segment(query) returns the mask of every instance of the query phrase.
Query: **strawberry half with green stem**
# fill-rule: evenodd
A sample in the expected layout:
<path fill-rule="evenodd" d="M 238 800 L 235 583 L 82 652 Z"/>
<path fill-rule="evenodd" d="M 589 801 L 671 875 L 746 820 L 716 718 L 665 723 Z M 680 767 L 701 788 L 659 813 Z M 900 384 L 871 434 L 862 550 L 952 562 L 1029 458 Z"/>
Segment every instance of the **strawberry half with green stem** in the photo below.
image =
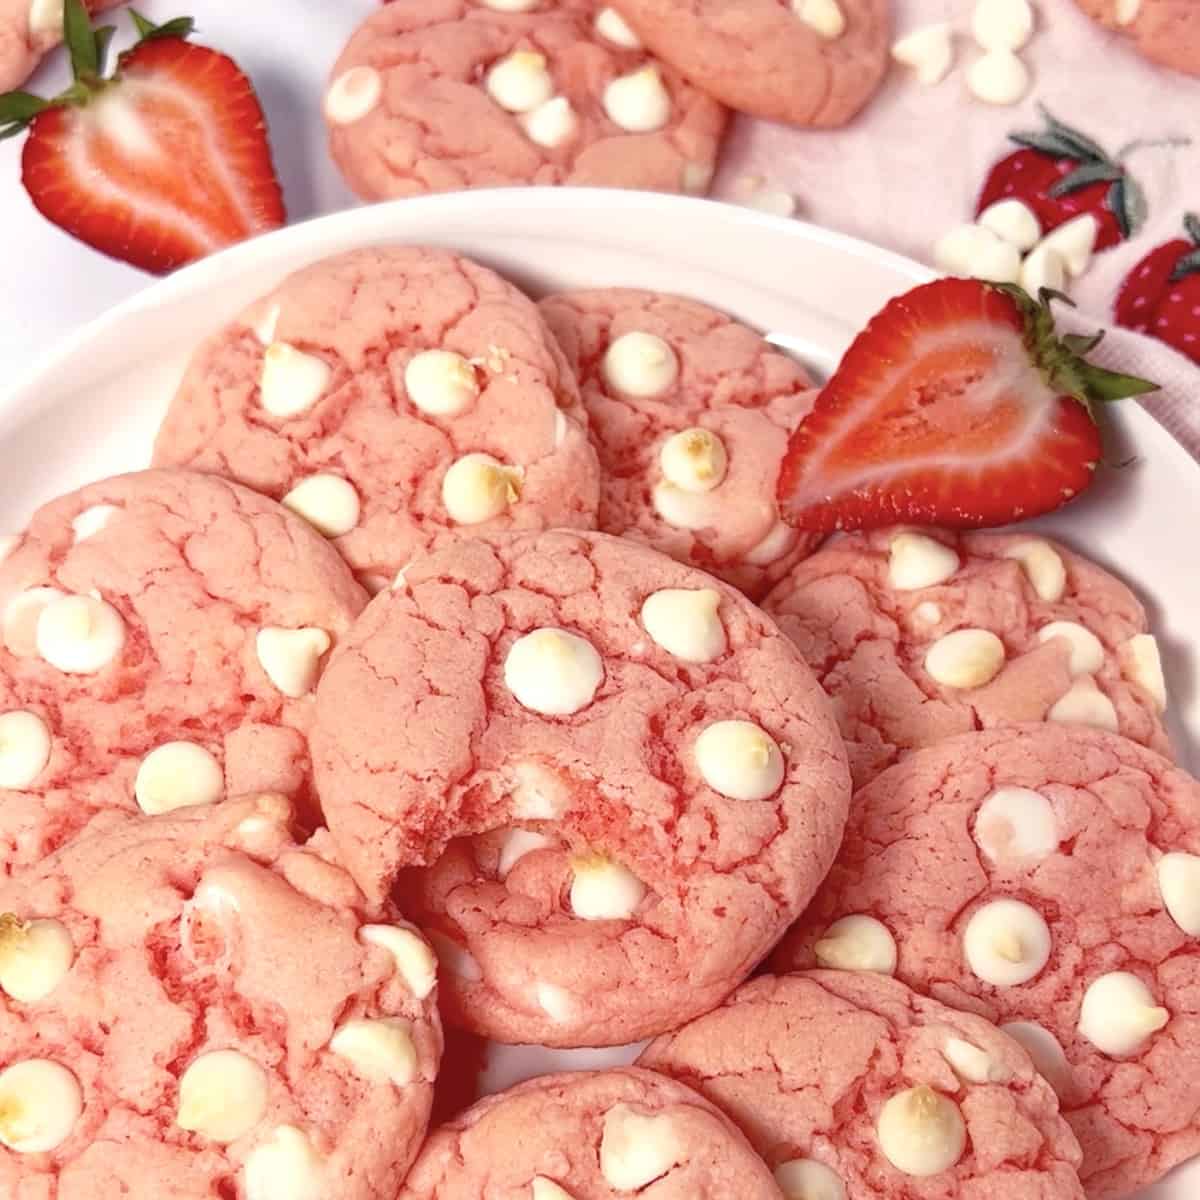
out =
<path fill-rule="evenodd" d="M 273 167 L 263 112 L 249 80 L 228 56 L 187 41 L 193 22 L 185 17 L 157 26 L 132 12 L 140 41 L 119 56 L 112 76 L 104 76 L 105 62 L 114 28 L 92 29 L 82 0 L 64 0 L 64 32 L 75 80 L 64 93 L 48 101 L 21 91 L 0 96 L 0 137 L 11 137 L 29 128 L 22 158 L 22 180 L 35 206 L 49 220 L 103 253 L 159 274 L 286 222 L 282 194 Z"/>
<path fill-rule="evenodd" d="M 1190 212 L 1184 218 L 1185 238 L 1176 239 L 1154 249 L 1131 270 L 1118 292 L 1114 312 L 1118 324 L 1157 338 L 1200 364 L 1200 216 Z"/>
<path fill-rule="evenodd" d="M 1110 157 L 1096 141 L 1059 121 L 1043 108 L 1044 129 L 1011 134 L 1009 139 L 1022 147 L 996 164 L 988 175 L 977 202 L 977 216 L 997 201 L 1017 198 L 1034 211 L 1045 234 L 1083 214 L 1092 214 L 1097 220 L 1096 250 L 1110 247 L 1132 236 L 1145 220 L 1146 206 L 1142 190 L 1124 166 L 1123 157 L 1134 149 L 1151 143 L 1134 142 Z"/>
<path fill-rule="evenodd" d="M 965 528 L 994 526 L 1044 513 L 1067 503 L 1089 485 L 1103 453 L 1096 412 L 1102 403 L 1157 390 L 1151 382 L 1106 371 L 1085 361 L 1102 336 L 1056 335 L 1050 303 L 1061 295 L 1044 290 L 1037 301 L 1016 286 L 946 277 L 892 300 L 855 340 L 809 414 L 792 435 L 778 482 L 778 497 L 785 519 L 803 530 L 822 533 L 909 523 Z"/>

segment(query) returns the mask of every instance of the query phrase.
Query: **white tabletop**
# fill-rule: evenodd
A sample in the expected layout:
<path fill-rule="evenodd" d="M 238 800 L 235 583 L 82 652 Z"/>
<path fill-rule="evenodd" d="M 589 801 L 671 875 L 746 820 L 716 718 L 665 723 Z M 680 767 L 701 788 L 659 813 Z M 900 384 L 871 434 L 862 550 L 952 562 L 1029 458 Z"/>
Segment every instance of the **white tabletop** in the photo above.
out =
<path fill-rule="evenodd" d="M 256 0 L 143 0 L 135 6 L 155 21 L 190 13 L 198 22 L 195 40 L 230 53 L 250 76 L 266 109 L 274 151 L 291 221 L 342 209 L 355 203 L 328 158 L 319 103 L 328 70 L 357 22 L 377 7 L 377 0 L 289 0 L 275 4 Z M 20 182 L 20 155 L 24 137 L 0 143 L 0 369 L 8 378 L 62 336 L 152 281 L 152 277 L 86 248 L 43 219 L 33 208 Z M 27 87 L 41 94 L 53 94 L 69 76 L 64 51 L 57 51 Z M 127 43 L 128 15 L 119 9 L 108 14 L 120 28 Z"/>

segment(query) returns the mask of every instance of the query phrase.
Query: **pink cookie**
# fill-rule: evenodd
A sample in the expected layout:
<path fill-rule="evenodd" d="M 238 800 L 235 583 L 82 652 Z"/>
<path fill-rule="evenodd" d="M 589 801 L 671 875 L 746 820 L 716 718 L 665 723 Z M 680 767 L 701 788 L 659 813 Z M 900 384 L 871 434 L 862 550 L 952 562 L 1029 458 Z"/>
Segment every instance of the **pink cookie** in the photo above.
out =
<path fill-rule="evenodd" d="M 1125 33 L 1132 37 L 1136 49 L 1147 61 L 1200 77 L 1200 5 L 1192 0 L 1075 0 L 1089 16 L 1107 26 Z"/>
<path fill-rule="evenodd" d="M 303 849 L 289 839 L 289 805 L 280 797 L 260 797 L 138 822 L 105 813 L 85 837 L 0 888 L 0 1109 L 0 1195 L 25 1199 L 279 1200 L 283 1197 L 326 1196 L 346 1200 L 392 1200 L 424 1136 L 441 1048 L 433 955 L 426 943 L 388 909 L 369 909 L 348 875 L 324 854 L 324 834 Z"/>
<path fill-rule="evenodd" d="M 1085 1153 L 1080 1176 L 1093 1200 L 1121 1196 L 1147 1185 L 1200 1148 L 1200 784 L 1159 756 L 1123 738 L 1095 730 L 1041 725 L 967 735 L 914 754 L 856 795 L 844 846 L 826 885 L 775 956 L 779 970 L 817 965 L 879 969 L 951 1006 L 980 1013 L 1019 1037 L 1056 1091 Z"/>
<path fill-rule="evenodd" d="M 724 104 L 751 115 L 801 126 L 841 127 L 854 117 L 879 87 L 888 66 L 891 25 L 889 0 L 615 0 L 615 4 L 646 45 Z"/>
<path fill-rule="evenodd" d="M 962 1197 L 972 1200 L 1083 1200 L 1077 1172 L 1081 1157 L 1078 1142 L 1061 1116 L 1053 1090 L 1038 1076 L 1023 1048 L 982 1019 L 916 995 L 897 981 L 869 972 L 818 971 L 807 974 L 762 977 L 742 987 L 722 1007 L 651 1043 L 638 1062 L 695 1088 L 736 1122 L 774 1171 L 782 1190 L 789 1196 L 893 1200 L 899 1196 Z"/>
<path fill-rule="evenodd" d="M 371 896 L 383 893 L 403 865 L 436 864 L 401 875 L 398 892 L 412 918 L 430 929 L 444 966 L 443 999 L 449 1021 L 498 1040 L 559 1045 L 621 1044 L 663 1031 L 715 1005 L 745 977 L 809 900 L 836 852 L 844 821 L 848 777 L 842 749 L 824 697 L 788 642 L 756 608 L 727 586 L 638 545 L 595 534 L 552 533 L 469 541 L 423 560 L 408 571 L 406 588 L 376 596 L 321 682 L 313 749 L 329 823 L 348 864 Z"/>
<path fill-rule="evenodd" d="M 790 636 L 831 697 L 846 741 L 856 786 L 862 786 L 909 751 L 970 730 L 1041 720 L 1088 724 L 1121 733 L 1168 755 L 1171 749 L 1161 720 L 1166 699 L 1158 650 L 1140 603 L 1120 581 L 1087 560 L 1043 538 L 1020 534 L 883 531 L 839 537 L 803 563 L 764 600 L 764 606 Z"/>
<path fill-rule="evenodd" d="M 478 1200 L 482 1197 L 529 1197 L 534 1200 L 616 1200 L 634 1193 L 654 1200 L 780 1200 L 769 1171 L 730 1122 L 696 1092 L 650 1071 L 628 1069 L 543 1076 L 484 1100 L 430 1136 L 398 1200 Z"/>
<path fill-rule="evenodd" d="M 809 410 L 816 392 L 802 367 L 751 330 L 703 304 L 677 297 L 633 290 L 612 289 L 566 293 L 543 300 L 540 309 L 568 355 L 581 384 L 603 471 L 599 524 L 603 531 L 638 539 L 671 556 L 710 571 L 757 599 L 820 540 L 797 534 L 779 520 L 774 485 L 790 432 Z"/>
<path fill-rule="evenodd" d="M 152 812 L 218 801 L 226 794 L 263 790 L 284 792 L 314 811 L 306 736 L 313 709 L 311 692 L 325 656 L 367 601 L 338 555 L 302 521 L 265 497 L 213 477 L 178 471 L 151 471 L 108 479 L 60 498 L 39 510 L 0 568 L 0 874 L 15 865 L 36 862 L 66 842 L 100 809 Z"/>
<path fill-rule="evenodd" d="M 498 275 L 465 259 L 434 249 L 394 246 L 352 252 L 297 272 L 199 349 L 160 431 L 154 452 L 157 464 L 186 466 L 230 476 L 293 507 L 327 535 L 372 591 L 390 583 L 399 568 L 434 546 L 483 531 L 594 526 L 600 476 L 574 377 L 534 304 Z"/>
<path fill-rule="evenodd" d="M 0 0 L 0 93 L 19 88 L 35 70 L 44 56 L 62 41 L 63 0 Z M 112 7 L 122 0 L 84 0 L 85 7 L 94 13 Z"/>
<path fill-rule="evenodd" d="M 599 5 L 587 0 L 393 0 L 361 25 L 334 66 L 324 106 L 332 156 L 350 186 L 365 199 L 374 200 L 473 187 L 568 184 L 704 193 L 709 189 L 727 116 L 725 109 L 620 37 L 615 41 L 594 23 Z"/>

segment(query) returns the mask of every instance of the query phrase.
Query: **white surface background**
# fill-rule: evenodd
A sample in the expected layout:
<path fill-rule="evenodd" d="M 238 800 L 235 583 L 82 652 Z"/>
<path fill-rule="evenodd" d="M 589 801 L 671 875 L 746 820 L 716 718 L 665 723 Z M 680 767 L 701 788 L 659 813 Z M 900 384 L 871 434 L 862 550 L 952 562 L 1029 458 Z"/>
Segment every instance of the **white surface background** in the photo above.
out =
<path fill-rule="evenodd" d="M 252 79 L 266 110 L 277 167 L 292 222 L 353 206 L 357 202 L 343 185 L 326 152 L 320 105 L 326 75 L 352 30 L 378 4 L 375 0 L 143 0 L 134 7 L 155 21 L 191 14 L 197 21 L 195 40 L 231 54 Z M 20 183 L 20 158 L 23 136 L 0 143 L 0 368 L 5 378 L 24 368 L 57 339 L 153 281 L 153 277 L 91 251 L 44 220 L 33 207 Z M 70 78 L 64 49 L 55 52 L 26 87 L 39 94 L 52 95 Z M 104 14 L 107 21 L 119 26 L 118 48 L 131 41 L 128 13 L 120 8 Z"/>

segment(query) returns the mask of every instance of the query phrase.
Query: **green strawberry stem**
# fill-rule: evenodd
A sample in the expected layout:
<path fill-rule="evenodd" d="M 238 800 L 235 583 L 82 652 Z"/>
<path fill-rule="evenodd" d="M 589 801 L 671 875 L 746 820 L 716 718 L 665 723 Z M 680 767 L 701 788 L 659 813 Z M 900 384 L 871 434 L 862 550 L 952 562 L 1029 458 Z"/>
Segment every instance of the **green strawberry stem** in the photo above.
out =
<path fill-rule="evenodd" d="M 1176 283 L 1190 276 L 1200 273 L 1200 218 L 1194 213 L 1186 213 L 1183 220 L 1184 228 L 1188 237 L 1195 249 L 1181 257 L 1176 264 L 1170 277 L 1170 282 Z"/>

